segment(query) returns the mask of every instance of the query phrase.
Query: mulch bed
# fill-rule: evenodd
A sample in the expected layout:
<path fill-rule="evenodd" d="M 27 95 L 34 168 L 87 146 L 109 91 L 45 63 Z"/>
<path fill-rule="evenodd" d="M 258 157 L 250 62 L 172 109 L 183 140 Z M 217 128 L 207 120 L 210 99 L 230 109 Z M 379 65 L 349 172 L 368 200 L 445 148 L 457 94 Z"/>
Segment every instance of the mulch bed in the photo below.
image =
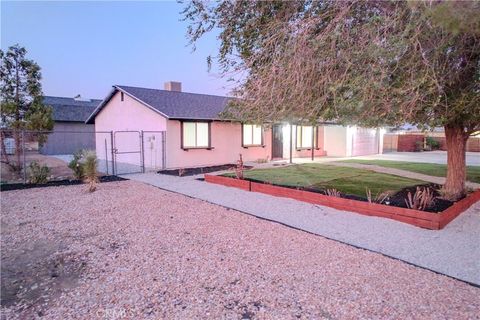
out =
<path fill-rule="evenodd" d="M 236 164 L 223 164 L 225 165 L 208 166 L 204 167 L 186 168 L 175 169 L 163 170 L 157 172 L 157 173 L 175 176 L 189 176 L 202 174 L 226 170 L 230 170 L 236 167 Z M 245 171 L 252 168 L 252 166 L 244 166 Z"/>
<path fill-rule="evenodd" d="M 409 192 L 414 195 L 417 187 L 425 188 L 425 187 L 430 189 L 435 197 L 441 196 L 438 191 L 441 187 L 441 185 L 431 183 L 425 184 L 416 185 L 404 188 L 392 195 L 388 199 L 388 203 L 382 203 L 383 205 L 387 205 L 396 207 L 407 208 L 406 200 Z M 435 198 L 434 203 L 432 206 L 422 211 L 437 213 L 443 211 L 454 204 L 455 202 L 439 198 Z M 317 188 L 303 187 L 297 187 L 277 184 L 269 183 L 274 186 L 306 191 L 327 195 L 325 191 Z M 340 197 L 342 198 L 361 201 L 368 202 L 368 198 L 349 194 L 340 193 Z M 254 179 L 244 179 L 252 182 L 265 183 L 265 181 L 258 180 Z M 372 194 L 372 198 L 376 195 Z M 457 200 L 460 201 L 461 199 Z"/>
<path fill-rule="evenodd" d="M 84 182 L 80 180 L 72 180 L 66 179 L 64 180 L 58 180 L 50 181 L 44 184 L 21 183 L 5 184 L 0 184 L 0 191 L 8 191 L 25 189 L 38 188 L 58 186 L 78 185 Z M 117 176 L 100 176 L 99 179 L 101 183 L 108 182 L 123 181 L 128 180 Z"/>

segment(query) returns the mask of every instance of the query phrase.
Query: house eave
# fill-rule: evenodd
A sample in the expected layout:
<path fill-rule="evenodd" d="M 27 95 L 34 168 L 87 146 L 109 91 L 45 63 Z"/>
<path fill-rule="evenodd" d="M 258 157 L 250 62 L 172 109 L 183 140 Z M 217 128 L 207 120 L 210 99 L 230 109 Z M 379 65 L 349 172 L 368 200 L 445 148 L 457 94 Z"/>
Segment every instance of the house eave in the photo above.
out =
<path fill-rule="evenodd" d="M 127 91 L 124 90 L 117 85 L 114 85 L 113 88 L 107 96 L 99 105 L 88 118 L 85 122 L 87 124 L 93 124 L 94 120 L 97 115 L 106 105 L 113 97 L 116 93 L 117 91 L 122 92 L 143 105 L 155 112 L 159 114 L 167 119 L 170 119 L 167 115 L 156 109 L 144 101 L 138 98 L 131 94 Z"/>

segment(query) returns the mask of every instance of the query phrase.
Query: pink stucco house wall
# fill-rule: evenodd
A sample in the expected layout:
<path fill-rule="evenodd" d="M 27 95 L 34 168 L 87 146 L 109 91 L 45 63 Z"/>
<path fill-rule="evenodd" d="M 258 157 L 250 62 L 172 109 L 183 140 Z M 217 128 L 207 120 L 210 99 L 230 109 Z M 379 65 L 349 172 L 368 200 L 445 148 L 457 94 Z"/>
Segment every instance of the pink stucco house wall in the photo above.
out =
<path fill-rule="evenodd" d="M 105 141 L 97 140 L 96 150 L 99 159 L 111 159 L 111 149 L 117 152 L 114 156 L 119 163 L 137 165 L 143 162 L 146 169 L 179 168 L 196 167 L 235 163 L 241 154 L 244 161 L 248 161 L 295 158 L 312 156 L 312 143 L 314 157 L 328 155 L 327 146 L 332 145 L 333 154 L 346 156 L 354 152 L 361 153 L 363 149 L 376 153 L 378 142 L 377 135 L 365 135 L 358 139 L 362 144 L 355 148 L 353 129 L 339 126 L 335 127 L 319 125 L 313 129 L 299 127 L 285 123 L 255 127 L 237 122 L 224 120 L 219 115 L 225 108 L 230 98 L 226 97 L 181 92 L 181 83 L 168 82 L 163 90 L 123 86 L 116 86 L 89 117 L 86 123 L 94 123 L 96 132 L 113 132 L 114 140 L 108 147 Z M 246 134 L 243 130 L 252 130 L 252 134 Z M 145 150 L 142 154 L 134 151 Z M 376 139 L 371 144 L 368 139 Z M 247 146 L 245 141 L 253 142 Z"/>

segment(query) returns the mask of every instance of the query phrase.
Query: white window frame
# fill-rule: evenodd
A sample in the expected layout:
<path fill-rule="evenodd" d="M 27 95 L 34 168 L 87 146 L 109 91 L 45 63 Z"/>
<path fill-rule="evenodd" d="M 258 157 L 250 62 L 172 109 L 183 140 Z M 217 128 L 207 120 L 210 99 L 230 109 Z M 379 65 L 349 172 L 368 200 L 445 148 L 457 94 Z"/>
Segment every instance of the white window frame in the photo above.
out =
<path fill-rule="evenodd" d="M 211 122 L 203 121 L 182 121 L 181 124 L 181 148 L 185 150 L 192 149 L 211 149 Z M 195 145 L 186 145 L 185 142 L 185 124 L 187 123 L 196 125 L 195 126 Z M 200 123 L 209 125 L 208 126 L 208 141 L 207 145 L 199 145 L 198 142 L 198 124 Z"/>
<path fill-rule="evenodd" d="M 263 126 L 261 125 L 250 124 L 246 123 L 247 124 L 242 124 L 241 136 L 242 142 L 242 147 L 262 147 L 264 144 L 263 130 Z M 260 127 L 260 143 L 254 143 L 255 139 L 255 127 Z M 251 130 L 251 141 L 245 141 L 245 134 L 246 130 Z"/>
<path fill-rule="evenodd" d="M 295 141 L 296 149 L 299 150 L 308 150 L 313 148 L 317 148 L 318 138 L 317 133 L 318 135 L 318 127 L 309 125 L 307 126 L 301 125 L 297 125 L 296 128 L 296 137 Z M 312 141 L 311 146 L 304 146 L 302 137 L 303 133 L 303 127 L 312 127 L 313 133 Z"/>

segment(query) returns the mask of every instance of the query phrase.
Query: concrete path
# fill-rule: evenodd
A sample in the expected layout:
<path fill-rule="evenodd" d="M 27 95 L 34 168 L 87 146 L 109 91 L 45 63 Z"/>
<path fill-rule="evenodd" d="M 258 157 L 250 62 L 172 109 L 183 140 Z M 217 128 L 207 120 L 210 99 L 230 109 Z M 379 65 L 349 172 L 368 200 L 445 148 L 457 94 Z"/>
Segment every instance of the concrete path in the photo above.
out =
<path fill-rule="evenodd" d="M 193 177 L 176 177 L 151 173 L 123 176 L 126 178 L 146 183 L 167 190 L 175 192 L 233 209 L 255 216 L 273 221 L 358 247 L 373 251 L 465 281 L 480 285 L 480 202 L 478 202 L 442 230 L 438 231 L 427 230 L 383 218 L 363 216 L 359 214 L 301 202 L 295 200 L 271 196 L 208 183 L 197 180 Z"/>
<path fill-rule="evenodd" d="M 430 163 L 445 164 L 447 163 L 447 151 L 430 151 L 428 152 L 391 152 L 382 154 L 378 154 L 366 156 L 351 157 L 351 159 L 381 160 L 401 161 L 412 162 Z M 480 166 L 480 152 L 466 152 L 466 164 L 473 166 Z"/>
<path fill-rule="evenodd" d="M 355 163 L 342 162 L 331 161 L 333 162 L 328 162 L 329 165 L 333 165 L 343 167 L 347 167 L 363 169 L 371 170 L 377 172 L 389 174 L 415 179 L 421 180 L 444 185 L 446 178 L 427 175 L 400 169 L 379 166 L 377 165 L 371 165 Z M 475 189 L 480 189 L 480 184 L 466 181 L 466 186 Z"/>

